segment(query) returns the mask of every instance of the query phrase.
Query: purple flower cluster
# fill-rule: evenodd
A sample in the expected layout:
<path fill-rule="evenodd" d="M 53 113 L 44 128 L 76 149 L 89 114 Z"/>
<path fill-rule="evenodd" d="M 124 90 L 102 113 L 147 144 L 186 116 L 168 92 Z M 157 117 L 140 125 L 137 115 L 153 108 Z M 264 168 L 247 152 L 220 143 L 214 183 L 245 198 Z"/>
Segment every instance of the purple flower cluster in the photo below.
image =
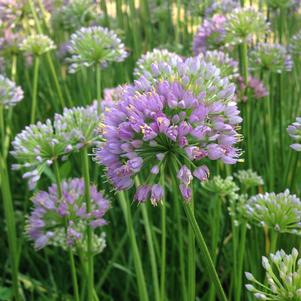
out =
<path fill-rule="evenodd" d="M 224 45 L 225 32 L 225 28 L 226 18 L 221 15 L 216 15 L 209 19 L 205 19 L 203 23 L 199 28 L 194 38 L 193 43 L 193 51 L 195 56 L 201 53 L 205 53 L 208 49 L 210 50 L 219 48 Z"/>
<path fill-rule="evenodd" d="M 288 126 L 287 130 L 289 135 L 295 142 L 289 146 L 294 150 L 297 151 L 301 151 L 301 117 L 297 117 L 295 122 Z"/>
<path fill-rule="evenodd" d="M 202 69 L 199 58 L 185 60 L 192 69 L 185 70 L 185 63 L 179 65 L 176 73 L 170 69 L 167 78 L 171 77 L 175 80 L 160 79 L 158 66 L 152 65 L 153 69 L 156 69 L 157 79 L 152 83 L 143 78 L 136 82 L 134 86 L 121 96 L 120 101 L 105 114 L 104 122 L 101 134 L 106 141 L 95 152 L 95 160 L 106 166 L 109 178 L 118 190 L 129 189 L 133 184 L 134 175 L 146 173 L 149 177 L 145 184 L 137 189 L 135 199 L 140 202 L 150 199 L 154 205 L 163 199 L 164 188 L 156 183 L 156 178 L 162 176 L 168 166 L 172 165 L 173 173 L 177 175 L 181 192 L 185 200 L 189 200 L 191 195 L 189 185 L 193 176 L 202 181 L 208 177 L 209 173 L 207 166 L 194 167 L 192 171 L 185 165 L 187 161 L 196 166 L 202 159 L 221 160 L 227 164 L 233 164 L 237 162 L 239 155 L 239 150 L 234 146 L 240 139 L 235 127 L 242 121 L 235 103 L 231 102 L 235 90 L 222 90 L 222 87 L 214 87 L 215 80 L 210 80 L 211 90 L 201 83 L 204 78 L 194 76 L 199 62 L 200 70 L 205 70 L 205 76 L 223 82 L 215 68 L 210 69 L 204 64 Z M 211 70 L 215 75 L 209 74 Z"/>
<path fill-rule="evenodd" d="M 7 108 L 15 106 L 15 105 L 23 99 L 23 92 L 22 88 L 18 86 L 12 81 L 5 77 L 0 74 L 0 106 L 2 106 L 7 109 Z"/>
<path fill-rule="evenodd" d="M 95 229 L 107 224 L 103 217 L 109 207 L 109 203 L 97 189 L 95 185 L 90 187 L 91 201 L 91 212 L 87 214 L 86 205 L 84 198 L 84 183 L 83 179 L 75 178 L 62 182 L 62 198 L 58 197 L 57 185 L 54 184 L 48 188 L 48 191 L 41 191 L 35 194 L 32 200 L 34 207 L 28 219 L 27 232 L 31 240 L 33 240 L 36 249 L 40 249 L 48 245 L 59 245 L 64 248 L 73 246 L 86 240 L 86 226 L 89 225 Z"/>
<path fill-rule="evenodd" d="M 260 99 L 267 96 L 269 93 L 263 82 L 258 79 L 251 76 L 248 77 L 248 84 L 246 85 L 242 76 L 241 76 L 237 78 L 239 90 L 237 90 L 237 99 L 245 102 L 248 100 L 248 96 L 246 94 L 246 90 L 247 90 L 252 94 L 255 99 Z"/>
<path fill-rule="evenodd" d="M 215 1 L 207 8 L 205 12 L 206 16 L 210 15 L 219 14 L 226 14 L 231 12 L 235 9 L 239 7 L 240 7 L 240 5 L 239 1 L 235 0 L 221 0 L 219 1 Z"/>

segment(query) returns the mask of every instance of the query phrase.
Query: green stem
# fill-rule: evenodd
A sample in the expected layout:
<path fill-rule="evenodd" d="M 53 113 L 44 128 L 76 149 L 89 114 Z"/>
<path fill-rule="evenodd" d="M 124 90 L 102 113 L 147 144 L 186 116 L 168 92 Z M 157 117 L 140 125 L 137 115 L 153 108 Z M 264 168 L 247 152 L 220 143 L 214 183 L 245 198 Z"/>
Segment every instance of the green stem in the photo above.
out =
<path fill-rule="evenodd" d="M 6 222 L 8 239 L 9 251 L 9 257 L 11 264 L 12 277 L 13 295 L 16 301 L 20 300 L 19 290 L 18 275 L 18 260 L 17 243 L 16 228 L 14 212 L 13 204 L 10 186 L 8 173 L 7 166 L 5 159 L 0 154 L 0 163 L 1 183 L 1 187 L 3 203 L 4 213 Z M 2 115 L 1 111 L 0 115 Z"/>
<path fill-rule="evenodd" d="M 93 259 L 92 238 L 92 228 L 89 224 L 87 227 L 87 246 L 88 268 L 88 300 L 91 301 L 93 300 L 94 282 L 94 272 Z M 90 188 L 90 182 L 89 165 L 87 147 L 84 147 L 82 151 L 82 171 L 84 180 L 85 188 L 85 195 L 86 209 L 88 215 L 91 211 L 91 207 Z"/>
<path fill-rule="evenodd" d="M 35 123 L 36 110 L 37 102 L 38 84 L 39 70 L 40 61 L 40 57 L 36 55 L 34 68 L 33 87 L 32 97 L 31 112 L 31 116 L 30 123 L 33 124 Z"/>
<path fill-rule="evenodd" d="M 218 296 L 221 301 L 227 301 L 227 300 L 226 296 L 219 279 L 216 271 L 209 251 L 203 236 L 195 218 L 193 210 L 192 205 L 191 203 L 185 203 L 184 206 L 185 212 L 191 226 L 193 230 L 203 258 L 206 270 L 209 275 L 210 279 L 214 284 L 216 288 Z"/>
<path fill-rule="evenodd" d="M 77 280 L 76 269 L 74 260 L 74 256 L 71 248 L 69 248 L 68 251 L 70 263 L 71 272 L 73 285 L 74 295 L 74 299 L 75 301 L 79 301 L 78 281 Z M 54 171 L 56 179 L 57 185 L 57 189 L 59 198 L 62 198 L 62 187 L 61 183 L 62 183 L 60 174 L 59 167 L 57 160 L 55 160 L 54 163 Z M 66 226 L 67 228 L 67 223 L 68 221 L 66 219 Z"/>
<path fill-rule="evenodd" d="M 133 256 L 134 263 L 136 274 L 136 279 L 138 288 L 139 296 L 139 301 L 147 301 L 149 300 L 147 290 L 141 259 L 138 248 L 133 224 L 131 212 L 129 204 L 129 200 L 126 199 L 124 192 L 123 193 L 122 191 L 118 193 L 119 202 L 123 212 L 129 237 L 130 239 L 131 249 Z"/>
<path fill-rule="evenodd" d="M 97 110 L 99 115 L 100 115 L 101 111 L 101 71 L 100 66 L 96 66 L 96 98 L 98 102 Z"/>
<path fill-rule="evenodd" d="M 279 123 L 280 141 L 280 155 L 281 163 L 282 167 L 284 163 L 284 138 L 283 133 L 285 132 L 285 128 L 283 126 L 283 111 L 284 91 L 284 87 L 283 82 L 284 78 L 283 74 L 279 74 L 278 77 L 279 95 L 279 101 L 278 105 L 279 113 Z"/>
<path fill-rule="evenodd" d="M 275 253 L 277 247 L 278 233 L 273 230 L 271 230 L 270 235 L 270 252 L 268 253 Z"/>
<path fill-rule="evenodd" d="M 161 301 L 162 301 L 166 300 L 165 296 L 166 274 L 166 204 L 164 199 L 163 201 L 161 211 L 161 276 L 160 289 Z M 164 186 L 164 182 L 163 185 L 161 180 L 161 184 L 163 188 Z"/>

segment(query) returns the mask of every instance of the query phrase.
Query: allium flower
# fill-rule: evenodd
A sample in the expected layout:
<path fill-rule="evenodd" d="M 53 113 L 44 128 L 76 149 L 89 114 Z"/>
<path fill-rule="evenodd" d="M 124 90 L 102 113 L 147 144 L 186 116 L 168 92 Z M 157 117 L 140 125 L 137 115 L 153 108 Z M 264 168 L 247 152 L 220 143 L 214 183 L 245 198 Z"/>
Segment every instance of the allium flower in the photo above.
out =
<path fill-rule="evenodd" d="M 23 179 L 28 179 L 30 189 L 34 189 L 42 173 L 46 167 L 52 165 L 53 161 L 70 152 L 73 148 L 68 145 L 69 142 L 64 139 L 64 137 L 56 135 L 54 129 L 50 120 L 49 119 L 44 123 L 38 122 L 37 124 L 26 126 L 24 130 L 16 136 L 12 143 L 13 147 L 13 151 L 11 153 L 19 162 L 19 164 L 13 164 L 12 168 L 15 170 L 24 169 L 27 171 L 23 174 Z"/>
<path fill-rule="evenodd" d="M 10 55 L 11 53 L 15 54 L 19 52 L 19 45 L 22 38 L 22 37 L 19 31 L 15 33 L 11 28 L 5 28 L 7 29 L 3 30 L 3 35 L 4 36 L 0 37 L 0 49 L 1 53 L 7 54 Z"/>
<path fill-rule="evenodd" d="M 245 273 L 246 277 L 251 283 L 246 285 L 247 290 L 253 293 L 256 299 L 260 300 L 283 301 L 301 301 L 301 258 L 298 259 L 298 253 L 297 249 L 293 248 L 291 254 L 287 254 L 282 250 L 278 251 L 274 254 L 270 254 L 269 258 L 262 256 L 262 265 L 266 272 L 266 276 L 267 282 L 263 283 L 257 280 L 251 273 L 247 272 Z"/>
<path fill-rule="evenodd" d="M 253 8 L 249 7 L 245 7 L 243 8 L 238 8 L 228 15 L 225 25 L 226 33 L 226 40 L 229 44 L 236 45 L 244 42 L 248 42 L 254 35 L 260 36 L 265 35 L 269 28 L 268 23 L 266 23 L 264 15 Z"/>
<path fill-rule="evenodd" d="M 250 198 L 246 204 L 246 214 L 250 221 L 258 225 L 262 226 L 266 226 L 278 232 L 283 233 L 290 233 L 294 234 L 301 235 L 301 200 L 294 195 L 290 195 L 288 189 L 283 193 L 278 194 L 272 193 L 259 194 Z"/>
<path fill-rule="evenodd" d="M 260 176 L 255 172 L 250 169 L 246 170 L 240 170 L 236 173 L 234 175 L 245 188 L 247 190 L 251 188 L 260 186 L 264 184 L 262 177 Z"/>
<path fill-rule="evenodd" d="M 161 62 L 165 62 L 167 63 L 170 61 L 174 61 L 175 63 L 180 62 L 182 61 L 181 57 L 175 53 L 169 51 L 165 49 L 152 49 L 154 50 L 148 52 L 140 57 L 136 64 L 136 68 L 134 70 L 134 74 L 136 78 L 138 78 L 146 73 L 151 73 L 152 64 L 157 64 Z"/>
<path fill-rule="evenodd" d="M 280 8 L 290 7 L 292 6 L 296 3 L 295 2 L 294 0 L 265 0 L 269 7 L 270 5 L 270 7 L 275 9 Z"/>
<path fill-rule="evenodd" d="M 218 1 L 214 1 L 206 10 L 206 15 L 222 14 L 223 15 L 227 14 L 231 12 L 235 9 L 240 7 L 239 1 L 233 0 L 222 0 Z"/>
<path fill-rule="evenodd" d="M 262 69 L 267 70 L 271 72 L 277 73 L 281 73 L 285 71 L 291 71 L 293 63 L 291 57 L 287 52 L 285 47 L 279 44 L 259 43 L 255 48 L 250 55 L 252 67 L 254 69 Z"/>
<path fill-rule="evenodd" d="M 23 91 L 21 87 L 17 86 L 16 86 L 15 82 L 12 81 L 0 74 L 0 106 L 4 106 L 4 108 L 8 108 L 14 106 L 23 99 Z"/>
<path fill-rule="evenodd" d="M 228 77 L 229 79 L 233 79 L 238 77 L 239 75 L 238 66 L 238 62 L 230 57 L 227 53 L 220 51 L 215 50 L 213 51 L 208 51 L 204 54 L 200 54 L 201 57 L 204 57 L 204 60 L 213 64 L 220 69 L 220 73 L 222 77 Z"/>
<path fill-rule="evenodd" d="M 119 101 L 127 86 L 128 85 L 120 85 L 120 86 L 113 88 L 108 88 L 104 89 L 104 97 L 102 101 L 101 102 L 101 112 L 103 112 L 107 111 L 116 104 L 117 101 Z"/>
<path fill-rule="evenodd" d="M 209 19 L 205 19 L 203 23 L 199 28 L 194 38 L 193 43 L 193 52 L 195 56 L 201 53 L 205 53 L 208 49 L 210 50 L 219 48 L 224 46 L 226 17 L 220 15 L 216 15 Z"/>
<path fill-rule="evenodd" d="M 267 96 L 269 93 L 263 82 L 258 79 L 251 76 L 248 76 L 248 84 L 246 85 L 242 76 L 239 76 L 237 79 L 239 88 L 237 91 L 237 96 L 238 100 L 246 102 L 248 100 L 248 96 L 246 94 L 246 89 L 250 95 L 251 93 L 252 95 L 251 99 L 257 99 L 257 100 Z"/>
<path fill-rule="evenodd" d="M 189 200 L 191 196 L 190 184 L 193 176 L 201 180 L 208 178 L 209 171 L 205 164 L 192 169 L 185 161 L 197 163 L 202 159 L 216 160 L 220 159 L 227 164 L 234 164 L 238 159 L 240 151 L 233 146 L 239 139 L 236 129 L 237 124 L 241 122 L 236 104 L 231 101 L 234 90 L 229 89 L 223 85 L 213 86 L 218 81 L 222 81 L 218 75 L 218 70 L 212 65 L 207 65 L 198 58 L 192 58 L 180 64 L 178 69 L 171 69 L 169 65 L 153 66 L 156 70 L 157 76 L 152 83 L 142 77 L 130 90 L 123 94 L 120 100 L 110 111 L 105 113 L 102 134 L 105 140 L 102 146 L 96 150 L 95 159 L 107 167 L 108 176 L 118 190 L 130 188 L 133 184 L 133 177 L 138 174 L 150 174 L 149 180 L 137 190 L 135 199 L 141 202 L 150 197 L 153 204 L 157 203 L 162 196 L 162 187 L 153 184 L 158 177 L 162 176 L 167 164 L 174 161 L 173 174 L 177 174 L 179 186 L 184 199 Z M 164 80 L 160 77 L 172 77 L 173 81 Z M 160 74 L 161 66 L 167 72 Z M 210 87 L 206 84 L 210 78 Z M 139 87 L 143 92 L 138 92 Z M 142 81 L 145 85 L 141 86 Z"/>
<path fill-rule="evenodd" d="M 90 0 L 71 0 L 61 6 L 59 10 L 54 12 L 53 17 L 52 23 L 56 26 L 58 24 L 63 27 L 63 29 L 69 32 L 73 32 L 79 29 L 84 26 L 88 26 L 95 21 L 97 17 L 101 13 L 98 10 L 99 5 L 97 5 L 96 1 Z"/>
<path fill-rule="evenodd" d="M 202 187 L 206 190 L 217 194 L 223 198 L 229 197 L 231 200 L 231 198 L 235 198 L 239 189 L 238 187 L 233 180 L 233 177 L 229 176 L 224 179 L 219 176 L 216 176 L 206 182 L 202 182 Z"/>
<path fill-rule="evenodd" d="M 301 30 L 291 38 L 290 49 L 292 53 L 296 55 L 301 56 Z"/>
<path fill-rule="evenodd" d="M 22 43 L 20 45 L 20 49 L 26 53 L 27 54 L 29 54 L 39 56 L 43 54 L 56 48 L 55 44 L 53 42 L 48 36 L 40 34 L 34 34 L 24 39 Z"/>
<path fill-rule="evenodd" d="M 119 62 L 123 61 L 127 57 L 127 53 L 124 45 L 114 32 L 106 28 L 98 26 L 93 26 L 86 28 L 82 28 L 71 35 L 71 38 L 69 48 L 69 52 L 72 56 L 67 60 L 71 63 L 69 67 L 69 73 L 75 73 L 80 67 L 89 67 L 95 65 L 100 65 L 101 67 L 105 67 L 111 62 Z"/>
<path fill-rule="evenodd" d="M 27 232 L 29 236 L 34 243 L 36 249 L 40 249 L 48 245 L 59 245 L 65 248 L 75 245 L 81 247 L 85 244 L 87 233 L 87 224 L 95 229 L 107 224 L 103 217 L 109 207 L 109 202 L 103 197 L 102 193 L 98 192 L 96 186 L 90 186 L 91 202 L 91 212 L 87 213 L 86 204 L 84 200 L 84 180 L 76 178 L 62 182 L 62 198 L 58 197 L 57 185 L 54 184 L 48 188 L 48 191 L 41 191 L 35 194 L 32 200 L 34 207 L 28 219 Z"/>
<path fill-rule="evenodd" d="M 1 22 L 5 23 L 10 26 L 14 25 L 20 17 L 21 17 L 23 8 L 25 4 L 25 1 L 21 0 L 1 0 L 0 3 L 0 18 Z"/>
<path fill-rule="evenodd" d="M 295 122 L 291 125 L 288 126 L 287 130 L 289 135 L 296 143 L 291 144 L 290 146 L 293 150 L 297 151 L 301 151 L 301 117 L 297 117 Z"/>
<path fill-rule="evenodd" d="M 95 146 L 99 143 L 99 138 L 96 132 L 99 125 L 100 120 L 97 111 L 93 105 L 86 107 L 76 107 L 69 109 L 65 108 L 62 115 L 60 114 L 55 114 L 54 119 L 54 127 L 56 134 L 66 141 L 68 141 L 70 150 L 74 148 L 78 150 L 85 146 Z"/>

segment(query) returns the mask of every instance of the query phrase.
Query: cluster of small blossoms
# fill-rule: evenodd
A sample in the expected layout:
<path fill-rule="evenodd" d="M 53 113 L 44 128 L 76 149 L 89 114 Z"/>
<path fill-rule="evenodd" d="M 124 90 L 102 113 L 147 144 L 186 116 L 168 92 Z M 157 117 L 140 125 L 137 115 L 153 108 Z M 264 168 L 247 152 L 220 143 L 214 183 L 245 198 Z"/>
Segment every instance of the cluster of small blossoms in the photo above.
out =
<path fill-rule="evenodd" d="M 14 106 L 23 99 L 23 91 L 21 87 L 17 86 L 16 86 L 15 82 L 12 81 L 0 74 L 0 106 L 2 106 L 5 108 L 13 107 Z"/>
<path fill-rule="evenodd" d="M 291 144 L 290 146 L 293 150 L 297 151 L 301 151 L 301 117 L 297 117 L 295 122 L 288 126 L 287 130 L 289 135 L 296 143 Z"/>
<path fill-rule="evenodd" d="M 71 57 L 67 59 L 70 64 L 69 69 L 69 73 L 74 73 L 82 67 L 90 67 L 94 65 L 102 67 L 106 67 L 111 62 L 121 62 L 128 56 L 124 45 L 115 33 L 107 28 L 104 28 L 100 26 L 90 26 L 92 27 L 82 28 L 71 35 L 71 39 L 68 48 Z"/>
<path fill-rule="evenodd" d="M 293 0 L 265 0 L 268 6 L 270 6 L 272 8 L 276 9 L 281 8 L 285 8 L 290 7 L 295 5 L 295 1 Z"/>
<path fill-rule="evenodd" d="M 102 193 L 98 192 L 96 186 L 90 186 L 91 204 L 91 212 L 87 213 L 86 204 L 84 200 L 84 183 L 83 179 L 76 178 L 62 182 L 62 199 L 58 195 L 57 185 L 54 184 L 48 188 L 48 191 L 41 191 L 35 194 L 32 200 L 34 207 L 28 219 L 27 232 L 29 236 L 34 243 L 36 249 L 40 249 L 52 243 L 57 244 L 57 231 L 60 235 L 64 229 L 64 238 L 61 242 L 63 246 L 72 246 L 86 239 L 86 226 L 89 225 L 95 229 L 107 224 L 103 217 L 109 207 L 109 202 L 103 197 Z"/>
<path fill-rule="evenodd" d="M 290 195 L 289 190 L 284 191 L 286 192 L 278 194 L 272 193 L 259 194 L 250 198 L 246 204 L 246 213 L 249 220 L 257 225 L 262 226 L 266 226 L 278 232 L 283 233 L 290 233 L 294 234 L 301 235 L 301 202 L 299 198 L 294 195 Z"/>
<path fill-rule="evenodd" d="M 20 50 L 25 52 L 27 54 L 38 56 L 39 56 L 56 48 L 55 44 L 53 42 L 48 36 L 41 34 L 34 34 L 24 39 L 20 45 Z"/>
<path fill-rule="evenodd" d="M 247 85 L 245 84 L 244 79 L 241 75 L 237 78 L 237 82 L 239 89 L 237 89 L 237 100 L 246 102 L 248 100 L 248 96 L 246 92 L 246 90 L 250 93 L 251 93 L 254 99 L 260 99 L 264 97 L 268 96 L 269 93 L 263 82 L 260 80 L 251 76 L 248 77 L 248 81 Z"/>
<path fill-rule="evenodd" d="M 240 7 L 240 5 L 238 1 L 234 0 L 222 0 L 218 1 L 215 1 L 207 8 L 205 12 L 207 16 L 210 15 L 220 14 L 224 15 L 231 12 L 235 9 Z"/>
<path fill-rule="evenodd" d="M 265 35 L 269 28 L 268 24 L 265 19 L 264 15 L 251 7 L 245 7 L 243 8 L 239 8 L 235 9 L 232 13 L 228 14 L 225 23 L 226 36 L 225 38 L 228 44 L 236 45 L 241 43 L 248 42 L 255 34 L 257 37 Z"/>
<path fill-rule="evenodd" d="M 245 273 L 247 280 L 252 283 L 246 285 L 247 290 L 254 294 L 255 298 L 259 300 L 284 301 L 301 301 L 301 258 L 298 259 L 298 253 L 297 249 L 293 248 L 291 254 L 287 254 L 282 250 L 278 251 L 274 254 L 270 254 L 269 258 L 262 256 L 262 265 L 266 272 L 267 283 L 262 283 L 255 278 L 251 273 L 247 272 Z"/>
<path fill-rule="evenodd" d="M 260 176 L 255 172 L 250 169 L 246 170 L 240 170 L 236 173 L 234 175 L 239 181 L 243 187 L 247 190 L 254 187 L 262 186 L 264 183 L 262 177 Z"/>
<path fill-rule="evenodd" d="M 239 189 L 235 182 L 233 181 L 233 177 L 229 176 L 224 179 L 219 176 L 216 176 L 206 182 L 202 182 L 202 187 L 206 190 L 219 195 L 222 199 L 227 198 L 232 199 L 237 197 L 237 193 Z"/>
<path fill-rule="evenodd" d="M 300 31 L 297 33 L 291 38 L 290 47 L 291 52 L 296 55 L 299 56 L 301 55 L 301 31 Z"/>
<path fill-rule="evenodd" d="M 108 88 L 104 89 L 104 96 L 102 101 L 101 102 L 101 112 L 103 112 L 107 111 L 116 104 L 117 101 L 119 101 L 127 86 L 128 85 L 120 85 L 120 86 L 112 88 Z"/>
<path fill-rule="evenodd" d="M 252 67 L 254 70 L 261 69 L 267 70 L 271 72 L 277 73 L 281 73 L 285 71 L 291 71 L 293 64 L 291 57 L 288 53 L 285 47 L 279 44 L 259 43 L 255 48 L 250 55 Z"/>
<path fill-rule="evenodd" d="M 11 153 L 19 162 L 19 164 L 13 164 L 12 168 L 15 170 L 24 169 L 28 172 L 23 173 L 23 178 L 28 179 L 30 189 L 34 189 L 41 175 L 47 166 L 51 166 L 54 160 L 60 159 L 64 159 L 73 151 L 77 151 L 84 146 L 96 146 L 99 137 L 95 134 L 100 120 L 94 107 L 95 106 L 80 108 L 65 109 L 62 115 L 56 114 L 53 125 L 49 119 L 44 123 L 39 122 L 34 125 L 27 126 L 22 132 L 17 135 L 12 143 L 14 149 Z"/>
<path fill-rule="evenodd" d="M 215 50 L 213 51 L 206 51 L 205 54 L 200 53 L 200 56 L 205 58 L 204 59 L 208 62 L 210 62 L 220 69 L 220 73 L 222 77 L 226 77 L 232 80 L 238 78 L 239 74 L 238 67 L 238 62 L 230 57 L 228 54 L 222 51 Z"/>
<path fill-rule="evenodd" d="M 66 31 L 70 32 L 74 32 L 84 26 L 89 26 L 94 21 L 96 21 L 97 15 L 101 13 L 99 10 L 99 5 L 97 5 L 96 1 L 90 0 L 71 0 L 63 4 L 59 9 L 54 12 L 53 17 L 52 23 L 54 24 L 54 28 L 58 23 Z"/>
<path fill-rule="evenodd" d="M 138 78 L 146 73 L 146 72 L 151 73 L 152 64 L 162 62 L 167 62 L 171 61 L 178 62 L 182 61 L 181 57 L 175 53 L 171 52 L 165 49 L 152 49 L 154 50 L 148 52 L 140 57 L 136 64 L 136 68 L 134 70 L 134 74 L 136 78 Z"/>
<path fill-rule="evenodd" d="M 72 149 L 79 150 L 85 146 L 98 146 L 99 138 L 97 134 L 97 130 L 100 120 L 97 111 L 93 105 L 86 107 L 75 107 L 70 109 L 66 108 L 64 109 L 63 114 L 55 114 L 54 119 L 54 125 L 55 133 L 70 144 L 66 147 L 71 151 Z"/>
<path fill-rule="evenodd" d="M 1 22 L 5 23 L 9 26 L 14 26 L 17 22 L 17 20 L 21 17 L 24 5 L 25 5 L 25 1 L 23 0 L 1 0 L 0 3 L 0 18 Z"/>
<path fill-rule="evenodd" d="M 108 176 L 118 190 L 130 188 L 133 184 L 133 176 L 149 169 L 149 175 L 152 182 L 160 175 L 161 167 L 174 160 L 177 166 L 173 169 L 179 179 L 182 195 L 188 201 L 191 195 L 189 187 L 193 175 L 202 181 L 208 177 L 209 171 L 204 164 L 192 171 L 180 161 L 198 161 L 205 158 L 212 160 L 220 159 L 227 164 L 233 164 L 237 162 L 240 151 L 233 146 L 240 139 L 235 127 L 242 121 L 236 104 L 230 101 L 234 95 L 234 90 L 227 80 L 219 78 L 219 70 L 211 64 L 207 64 L 196 57 L 177 64 L 178 69 L 162 62 L 152 68 L 157 76 L 148 81 L 145 77 L 141 78 L 123 94 L 119 102 L 105 114 L 102 132 L 105 141 L 101 147 L 96 150 L 95 159 L 107 167 Z M 152 186 L 147 183 L 136 190 L 136 199 L 141 202 L 151 197 L 152 203 L 157 203 L 163 197 L 163 189 L 157 184 Z"/>
<path fill-rule="evenodd" d="M 19 45 L 21 41 L 22 40 L 23 40 L 20 32 L 14 32 L 11 28 L 7 28 L 2 31 L 2 35 L 0 38 L 0 50 L 1 54 L 5 56 L 5 55 L 16 54 L 19 52 Z"/>
<path fill-rule="evenodd" d="M 220 15 L 216 15 L 209 19 L 205 19 L 203 23 L 199 28 L 193 40 L 193 52 L 195 56 L 201 53 L 205 53 L 208 49 L 209 50 L 220 48 L 225 45 L 225 36 L 226 32 L 225 31 L 226 17 Z"/>

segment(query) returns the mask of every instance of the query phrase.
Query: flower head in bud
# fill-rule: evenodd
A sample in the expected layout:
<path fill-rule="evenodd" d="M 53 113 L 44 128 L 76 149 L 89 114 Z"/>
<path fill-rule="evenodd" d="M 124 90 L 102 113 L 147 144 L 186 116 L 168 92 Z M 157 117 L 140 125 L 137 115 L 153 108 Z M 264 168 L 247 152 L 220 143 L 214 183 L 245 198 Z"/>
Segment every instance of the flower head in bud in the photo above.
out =
<path fill-rule="evenodd" d="M 268 23 L 266 23 L 264 15 L 251 7 L 246 7 L 242 8 L 237 8 L 231 13 L 227 15 L 226 26 L 226 41 L 230 44 L 236 45 L 244 42 L 248 42 L 254 35 L 260 36 L 265 35 L 269 28 Z"/>
<path fill-rule="evenodd" d="M 290 145 L 291 148 L 296 151 L 301 151 L 301 117 L 297 117 L 295 122 L 288 126 L 287 130 L 289 135 L 294 141 L 294 143 Z"/>
<path fill-rule="evenodd" d="M 151 69 L 153 68 L 153 64 L 157 64 L 161 62 L 167 62 L 171 61 L 174 63 L 181 62 L 182 60 L 180 56 L 165 49 L 152 49 L 154 50 L 148 52 L 140 57 L 136 64 L 136 68 L 134 70 L 134 74 L 136 78 L 138 78 L 143 75 L 147 78 L 150 73 L 156 71 Z"/>
<path fill-rule="evenodd" d="M 57 185 L 54 184 L 48 188 L 48 191 L 41 191 L 36 193 L 33 198 L 33 208 L 28 220 L 27 232 L 31 240 L 33 240 L 36 249 L 40 249 L 48 245 L 58 245 L 64 248 L 72 246 L 83 247 L 87 238 L 86 226 L 89 225 L 94 228 L 98 228 L 106 224 L 106 222 L 103 217 L 109 207 L 109 202 L 103 197 L 102 193 L 98 192 L 95 186 L 90 186 L 91 204 L 91 211 L 87 214 L 86 205 L 84 201 L 84 180 L 76 178 L 62 182 L 62 198 L 59 197 L 58 192 Z"/>
<path fill-rule="evenodd" d="M 259 43 L 255 48 L 250 54 L 252 69 L 261 69 L 276 73 L 281 73 L 285 71 L 291 71 L 293 63 L 291 57 L 287 52 L 286 48 L 279 44 Z"/>
<path fill-rule="evenodd" d="M 226 18 L 222 15 L 216 15 L 209 19 L 205 19 L 203 23 L 199 28 L 194 38 L 193 43 L 193 52 L 195 56 L 201 53 L 205 53 L 208 50 L 212 50 L 220 48 L 225 45 L 225 28 Z"/>
<path fill-rule="evenodd" d="M 111 62 L 121 62 L 126 58 L 127 54 L 124 45 L 114 32 L 106 28 L 99 26 L 93 26 L 85 28 L 83 27 L 71 35 L 71 39 L 68 48 L 71 57 L 67 59 L 70 64 L 69 69 L 69 73 L 75 73 L 80 67 L 90 67 L 94 65 L 101 67 L 106 67 Z"/>
<path fill-rule="evenodd" d="M 260 283 L 251 273 L 246 273 L 247 279 L 253 283 L 245 286 L 250 292 L 254 294 L 255 298 L 259 300 L 284 301 L 289 301 L 293 300 L 300 301 L 301 299 L 300 291 L 301 283 L 301 267 L 298 263 L 298 251 L 294 248 L 291 254 L 287 254 L 282 250 L 278 251 L 274 254 L 270 254 L 269 258 L 263 256 L 262 265 L 266 271 L 266 275 L 265 279 L 268 279 L 267 283 Z"/>
<path fill-rule="evenodd" d="M 239 181 L 243 187 L 247 190 L 254 187 L 261 186 L 264 184 L 262 177 L 260 176 L 255 172 L 250 169 L 248 170 L 240 170 L 236 173 L 234 175 Z"/>
<path fill-rule="evenodd" d="M 285 233 L 290 233 L 294 234 L 301 235 L 301 226 L 300 222 L 301 214 L 301 203 L 300 199 L 295 196 L 290 194 L 288 190 L 284 192 L 279 194 L 271 193 L 259 194 L 250 198 L 246 204 L 246 213 L 249 220 L 257 225 L 261 226 L 264 225 L 278 232 Z"/>
<path fill-rule="evenodd" d="M 53 42 L 48 36 L 40 34 L 34 34 L 24 39 L 20 46 L 21 51 L 25 52 L 27 54 L 38 56 L 42 55 L 43 54 L 56 48 L 55 44 Z"/>
<path fill-rule="evenodd" d="M 2 106 L 5 108 L 13 107 L 14 106 L 23 99 L 23 91 L 21 87 L 17 86 L 16 86 L 15 82 L 12 81 L 0 74 L 0 106 Z"/>

